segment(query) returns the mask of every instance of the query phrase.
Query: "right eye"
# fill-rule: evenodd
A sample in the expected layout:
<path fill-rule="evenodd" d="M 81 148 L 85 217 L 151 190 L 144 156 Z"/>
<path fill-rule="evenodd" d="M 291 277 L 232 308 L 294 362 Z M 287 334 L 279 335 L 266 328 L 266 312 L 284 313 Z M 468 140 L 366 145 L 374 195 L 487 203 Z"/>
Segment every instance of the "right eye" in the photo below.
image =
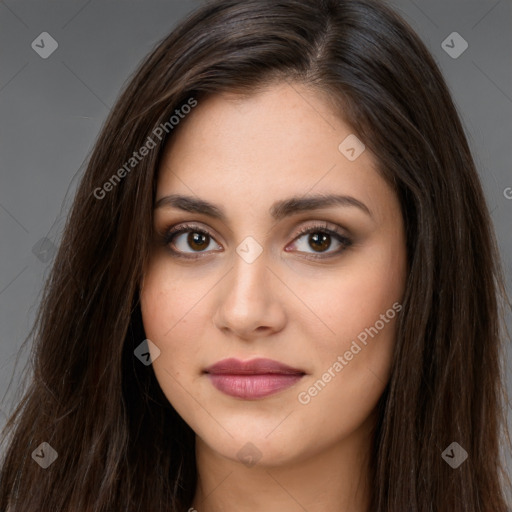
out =
<path fill-rule="evenodd" d="M 214 240 L 212 235 L 207 231 L 196 225 L 180 225 L 171 228 L 166 231 L 164 237 L 165 244 L 168 245 L 172 253 L 178 257 L 194 259 L 201 257 L 200 253 L 207 252 L 208 248 Z M 183 254 L 196 254 L 198 255 L 186 256 Z M 193 249 L 189 252 L 187 249 Z"/>

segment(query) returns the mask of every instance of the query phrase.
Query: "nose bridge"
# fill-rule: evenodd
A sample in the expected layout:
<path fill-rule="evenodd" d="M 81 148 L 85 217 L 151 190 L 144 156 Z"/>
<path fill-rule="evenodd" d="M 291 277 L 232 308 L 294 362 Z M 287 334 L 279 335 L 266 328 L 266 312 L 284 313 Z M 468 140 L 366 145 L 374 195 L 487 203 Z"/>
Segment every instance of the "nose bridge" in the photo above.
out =
<path fill-rule="evenodd" d="M 269 260 L 267 252 L 254 240 L 245 240 L 237 247 L 233 257 L 233 265 L 221 290 L 215 316 L 215 323 L 218 328 L 230 330 L 241 337 L 248 338 L 259 332 L 261 327 L 269 328 L 273 331 L 278 330 L 282 327 L 285 317 L 284 312 L 276 303 L 277 298 L 273 297 L 272 276 L 268 268 Z"/>
<path fill-rule="evenodd" d="M 255 298 L 265 296 L 268 289 L 269 275 L 268 264 L 268 251 L 252 237 L 247 237 L 237 246 L 233 261 L 233 268 L 231 274 L 229 287 L 240 300 L 251 297 Z"/>

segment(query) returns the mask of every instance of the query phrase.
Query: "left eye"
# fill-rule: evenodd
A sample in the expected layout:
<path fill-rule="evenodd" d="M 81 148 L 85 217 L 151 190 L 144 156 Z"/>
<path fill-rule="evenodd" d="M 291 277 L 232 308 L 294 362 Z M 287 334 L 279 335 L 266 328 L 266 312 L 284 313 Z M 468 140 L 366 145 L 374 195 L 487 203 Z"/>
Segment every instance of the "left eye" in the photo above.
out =
<path fill-rule="evenodd" d="M 297 246 L 300 252 L 309 252 L 305 249 L 312 247 L 314 252 L 323 254 L 329 249 L 331 249 L 333 239 L 338 245 L 338 250 L 329 251 L 328 255 L 336 254 L 340 252 L 351 244 L 350 240 L 341 234 L 326 228 L 310 228 L 300 235 L 293 244 Z M 301 243 L 301 239 L 304 239 Z"/>
<path fill-rule="evenodd" d="M 313 226 L 302 230 L 292 243 L 299 248 L 299 252 L 304 252 L 312 255 L 307 258 L 321 258 L 339 254 L 352 243 L 350 239 L 345 236 L 340 232 L 328 228 L 324 226 Z M 214 240 L 211 234 L 198 226 L 189 225 L 176 228 L 171 228 L 164 236 L 164 244 L 169 246 L 172 253 L 178 257 L 193 259 L 201 257 L 201 253 L 206 252 Z M 338 249 L 327 253 L 327 250 L 331 248 L 333 237 L 338 245 Z M 313 248 L 313 253 L 308 252 L 306 248 Z M 217 243 L 217 251 L 222 249 Z M 326 252 L 329 256 L 321 256 Z M 185 254 L 191 254 L 194 256 L 185 256 Z M 193 251 L 187 251 L 189 247 Z"/>

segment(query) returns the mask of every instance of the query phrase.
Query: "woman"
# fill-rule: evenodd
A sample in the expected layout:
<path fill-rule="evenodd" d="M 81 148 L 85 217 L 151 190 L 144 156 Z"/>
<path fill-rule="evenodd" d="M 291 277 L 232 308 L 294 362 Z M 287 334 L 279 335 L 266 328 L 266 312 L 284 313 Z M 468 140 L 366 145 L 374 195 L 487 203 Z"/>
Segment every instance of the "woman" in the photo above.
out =
<path fill-rule="evenodd" d="M 442 76 L 423 44 L 401 18 L 375 0 L 216 0 L 199 9 L 173 31 L 144 61 L 113 109 L 101 133 L 76 196 L 38 317 L 33 382 L 7 425 L 12 434 L 3 464 L 0 498 L 1 510 L 101 511 L 130 510 L 215 512 L 220 510 L 505 512 L 499 445 L 504 425 L 499 307 L 505 294 L 490 218 L 464 132 Z"/>

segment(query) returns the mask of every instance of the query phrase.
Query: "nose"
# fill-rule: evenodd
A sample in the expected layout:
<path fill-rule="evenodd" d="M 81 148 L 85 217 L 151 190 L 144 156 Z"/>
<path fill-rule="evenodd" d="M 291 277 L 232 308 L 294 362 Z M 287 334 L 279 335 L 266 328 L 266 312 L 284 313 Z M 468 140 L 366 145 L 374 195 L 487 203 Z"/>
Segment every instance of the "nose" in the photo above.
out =
<path fill-rule="evenodd" d="M 264 251 L 255 261 L 248 263 L 236 254 L 233 266 L 217 288 L 217 301 L 213 321 L 214 325 L 225 333 L 247 340 L 270 335 L 283 329 L 286 322 L 286 313 L 284 305 L 285 291 L 285 286 L 268 265 L 268 261 Z"/>

